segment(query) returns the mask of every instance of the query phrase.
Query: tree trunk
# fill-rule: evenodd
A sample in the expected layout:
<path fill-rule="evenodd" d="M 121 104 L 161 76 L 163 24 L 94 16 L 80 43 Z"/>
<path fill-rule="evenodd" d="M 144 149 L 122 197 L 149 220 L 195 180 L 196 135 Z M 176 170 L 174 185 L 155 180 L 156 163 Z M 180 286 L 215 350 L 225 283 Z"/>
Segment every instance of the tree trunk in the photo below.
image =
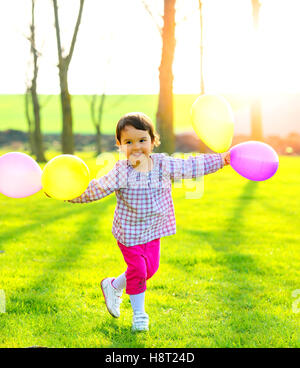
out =
<path fill-rule="evenodd" d="M 251 106 L 251 138 L 254 140 L 262 141 L 263 140 L 262 121 L 262 114 L 261 101 L 259 97 L 255 98 L 253 98 Z"/>
<path fill-rule="evenodd" d="M 101 135 L 100 126 L 98 125 L 96 125 L 96 154 L 97 156 L 101 154 L 102 150 L 102 139 Z"/>
<path fill-rule="evenodd" d="M 31 35 L 30 39 L 31 45 L 31 51 L 33 58 L 33 77 L 31 83 L 31 87 L 29 88 L 32 101 L 33 113 L 34 119 L 34 126 L 33 133 L 31 129 L 31 135 L 30 139 L 33 139 L 33 149 L 36 156 L 36 160 L 39 162 L 46 162 L 46 159 L 44 155 L 43 140 L 41 129 L 40 106 L 37 91 L 37 83 L 38 69 L 39 71 L 38 64 L 38 53 L 36 48 L 35 39 L 35 0 L 32 0 L 32 14 Z"/>
<path fill-rule="evenodd" d="M 32 128 L 33 124 L 30 115 L 29 111 L 30 109 L 30 91 L 31 90 L 27 89 L 25 95 L 25 114 L 28 127 L 28 140 L 30 155 L 35 155 L 35 149 L 34 145 L 33 130 Z"/>
<path fill-rule="evenodd" d="M 159 76 L 160 86 L 158 108 L 156 116 L 156 123 L 158 132 L 161 140 L 160 151 L 170 154 L 175 151 L 175 138 L 173 126 L 173 74 L 172 69 L 175 47 L 175 0 L 164 0 L 164 23 L 162 37 L 162 52 L 161 63 L 159 69 Z"/>
<path fill-rule="evenodd" d="M 34 116 L 34 130 L 33 134 L 34 140 L 35 153 L 37 161 L 40 162 L 46 162 L 46 159 L 44 155 L 43 140 L 41 130 L 40 111 L 40 107 L 36 90 L 36 85 L 34 81 L 31 90 L 31 94 L 33 106 Z"/>
<path fill-rule="evenodd" d="M 97 151 L 97 155 L 99 155 L 102 151 L 101 127 L 102 123 L 103 116 L 104 106 L 106 95 L 104 92 L 101 97 L 99 109 L 98 114 L 98 121 L 96 125 L 97 133 L 97 143 L 96 141 L 97 147 L 96 145 Z"/>
<path fill-rule="evenodd" d="M 65 154 L 73 154 L 74 152 L 73 122 L 72 117 L 71 101 L 71 97 L 68 90 L 68 70 L 72 57 L 80 24 L 84 4 L 84 0 L 80 0 L 80 5 L 76 22 L 69 52 L 67 56 L 63 57 L 63 48 L 61 44 L 60 30 L 58 14 L 58 7 L 57 0 L 52 0 L 53 4 L 55 21 L 55 26 L 57 43 L 58 57 L 59 61 L 58 63 L 60 83 L 61 95 L 62 121 L 63 119 L 62 138 L 62 152 Z"/>
<path fill-rule="evenodd" d="M 208 150 L 207 147 L 204 142 L 200 139 L 199 146 L 199 152 L 202 153 L 207 153 Z"/>
<path fill-rule="evenodd" d="M 199 4 L 200 22 L 200 94 L 203 95 L 205 94 L 204 78 L 203 71 L 203 28 L 202 9 L 202 2 L 203 1 L 199 0 Z M 204 142 L 200 139 L 199 147 L 199 151 L 202 153 L 206 153 L 207 151 L 207 147 Z"/>
<path fill-rule="evenodd" d="M 200 86 L 201 94 L 202 96 L 205 92 L 204 82 L 203 67 L 203 48 L 204 50 L 203 41 L 203 28 L 202 9 L 202 2 L 203 1 L 199 0 L 200 22 Z"/>
<path fill-rule="evenodd" d="M 251 138 L 254 140 L 262 141 L 263 139 L 262 119 L 262 115 L 261 100 L 259 96 L 260 91 L 256 91 L 256 96 L 252 98 L 250 116 L 251 114 Z M 257 33 L 259 28 L 259 14 L 261 3 L 260 5 L 260 0 L 252 0 L 253 22 L 254 32 Z M 259 64 L 257 59 L 258 57 L 258 52 L 259 51 L 255 50 L 255 56 L 254 54 L 255 59 L 254 68 L 258 68 Z M 259 81 L 256 73 L 255 77 L 258 84 Z M 255 71 L 257 74 L 257 69 Z"/>
<path fill-rule="evenodd" d="M 73 124 L 72 114 L 71 101 L 71 97 L 68 90 L 67 72 L 64 67 L 59 69 L 60 84 L 60 88 L 61 92 L 60 97 L 61 97 L 62 117 L 63 124 L 62 135 L 62 150 L 63 154 L 74 154 L 74 147 Z"/>

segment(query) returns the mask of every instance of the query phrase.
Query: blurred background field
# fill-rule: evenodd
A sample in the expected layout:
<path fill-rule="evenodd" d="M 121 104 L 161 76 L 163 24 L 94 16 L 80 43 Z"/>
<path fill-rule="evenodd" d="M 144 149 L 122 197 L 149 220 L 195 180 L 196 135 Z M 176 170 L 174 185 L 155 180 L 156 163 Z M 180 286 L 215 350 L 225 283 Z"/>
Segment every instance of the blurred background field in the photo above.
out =
<path fill-rule="evenodd" d="M 265 136 L 276 135 L 283 138 L 292 133 L 300 134 L 299 108 L 300 104 L 300 94 L 266 94 L 263 98 L 263 119 Z M 116 124 L 122 115 L 134 111 L 141 111 L 148 115 L 155 124 L 158 95 L 126 95 L 107 95 L 103 113 L 102 134 L 114 134 Z M 28 128 L 24 111 L 25 100 L 24 95 L 2 95 L 0 97 L 0 131 L 11 129 L 27 132 Z M 223 94 L 231 106 L 235 115 L 235 134 L 240 135 L 250 135 L 250 114 L 251 96 L 240 94 Z M 90 111 L 91 95 L 72 95 L 72 105 L 74 112 L 74 134 L 95 134 L 95 129 L 91 120 Z M 41 111 L 42 117 L 42 129 L 45 134 L 61 132 L 60 95 L 40 95 L 40 104 L 45 105 Z M 174 129 L 176 133 L 180 133 L 193 130 L 190 113 L 192 104 L 199 95 L 195 94 L 174 94 Z"/>
<path fill-rule="evenodd" d="M 102 134 L 114 134 L 116 124 L 122 115 L 134 111 L 140 111 L 146 113 L 154 122 L 158 100 L 158 95 L 110 95 L 105 97 L 107 98 L 102 129 Z M 16 130 L 27 131 L 27 125 L 24 113 L 24 95 L 0 95 L 0 112 L 1 130 L 14 129 Z M 95 129 L 90 118 L 90 107 L 89 96 L 72 95 L 72 104 L 74 111 L 74 133 L 94 133 Z M 59 133 L 61 129 L 60 100 L 60 96 L 56 95 L 41 95 L 40 98 L 42 106 L 44 101 L 48 101 L 43 111 L 43 129 L 44 133 Z M 190 117 L 190 111 L 192 104 L 198 96 L 194 95 L 174 95 L 174 114 L 175 118 L 174 125 L 176 133 L 188 130 L 193 130 Z M 235 101 L 234 106 L 238 108 L 242 107 L 243 101 Z"/>
<path fill-rule="evenodd" d="M 278 95 L 265 95 L 265 113 L 263 119 L 264 141 L 272 146 L 278 153 L 291 155 L 300 154 L 300 125 L 298 117 L 300 113 L 299 108 L 300 95 Z M 158 95 L 107 95 L 106 99 L 101 130 L 103 137 L 103 150 L 110 151 L 114 148 L 115 142 L 114 136 L 116 123 L 122 115 L 134 111 L 141 111 L 147 114 L 155 124 Z M 24 105 L 25 101 L 24 95 L 0 95 L 0 148 L 13 151 L 28 150 L 28 128 L 26 118 L 24 113 L 25 109 Z M 198 94 L 180 95 L 174 94 L 174 130 L 176 137 L 176 151 L 187 152 L 198 150 L 201 142 L 193 130 L 190 113 L 191 107 Z M 72 100 L 74 123 L 73 127 L 75 138 L 75 151 L 90 151 L 95 149 L 95 128 L 91 119 L 90 108 L 91 96 L 85 95 L 73 95 Z M 40 95 L 41 105 L 45 104 L 42 110 L 42 127 L 44 143 L 47 150 L 59 149 L 61 142 L 61 122 L 60 99 L 59 95 Z M 229 94 L 224 96 L 229 101 L 235 116 L 235 133 L 233 141 L 233 145 L 244 141 L 251 140 L 250 128 L 251 124 L 249 120 L 251 100 L 251 96 Z"/>

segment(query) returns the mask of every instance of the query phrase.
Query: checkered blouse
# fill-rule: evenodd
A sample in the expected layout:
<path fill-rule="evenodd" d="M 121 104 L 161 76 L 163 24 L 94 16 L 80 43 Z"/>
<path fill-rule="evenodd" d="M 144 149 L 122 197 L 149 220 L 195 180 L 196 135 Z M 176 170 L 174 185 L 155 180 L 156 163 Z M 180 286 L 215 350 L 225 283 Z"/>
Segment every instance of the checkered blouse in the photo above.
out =
<path fill-rule="evenodd" d="M 132 246 L 140 244 L 144 244 L 152 240 L 166 236 L 176 234 L 176 226 L 173 201 L 171 196 L 172 182 L 188 178 L 198 178 L 202 176 L 216 171 L 224 166 L 221 154 L 204 154 L 196 156 L 189 156 L 187 159 L 175 158 L 162 153 L 154 153 L 150 155 L 153 161 L 153 169 L 147 173 L 138 171 L 133 168 L 129 160 L 119 160 L 111 171 L 106 175 L 97 180 L 93 179 L 86 190 L 81 196 L 69 201 L 73 203 L 86 203 L 98 200 L 107 196 L 113 192 L 115 192 L 117 199 L 113 222 L 112 233 L 117 240 L 126 246 Z"/>

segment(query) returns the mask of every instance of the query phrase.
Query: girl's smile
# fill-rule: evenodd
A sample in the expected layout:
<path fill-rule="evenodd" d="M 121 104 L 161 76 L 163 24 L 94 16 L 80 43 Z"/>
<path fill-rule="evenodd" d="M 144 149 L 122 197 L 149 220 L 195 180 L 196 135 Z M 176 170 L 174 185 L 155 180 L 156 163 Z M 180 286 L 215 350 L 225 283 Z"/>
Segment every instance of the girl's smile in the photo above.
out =
<path fill-rule="evenodd" d="M 121 143 L 117 139 L 117 144 L 125 154 L 127 159 L 129 160 L 133 167 L 139 167 L 140 171 L 150 171 L 153 163 L 150 155 L 153 149 L 154 145 L 149 134 L 147 130 L 139 130 L 128 124 L 122 131 L 121 136 Z"/>

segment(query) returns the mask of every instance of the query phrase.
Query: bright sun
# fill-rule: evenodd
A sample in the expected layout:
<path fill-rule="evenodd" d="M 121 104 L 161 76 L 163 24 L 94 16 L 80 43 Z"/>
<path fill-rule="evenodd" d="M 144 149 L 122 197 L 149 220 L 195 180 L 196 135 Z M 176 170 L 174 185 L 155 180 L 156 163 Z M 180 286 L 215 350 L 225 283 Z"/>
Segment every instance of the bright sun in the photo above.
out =
<path fill-rule="evenodd" d="M 253 26 L 251 1 L 225 1 L 203 2 L 204 40 L 204 78 L 206 91 L 216 91 L 243 93 L 292 92 L 299 91 L 300 79 L 299 67 L 300 59 L 300 49 L 294 46 L 298 43 L 298 36 L 300 32 L 300 23 L 297 19 L 300 9 L 300 0 L 288 0 L 284 2 L 277 0 L 261 0 L 260 19 L 260 25 L 258 34 L 254 33 Z M 178 33 L 177 49 L 174 67 L 175 80 L 174 85 L 175 92 L 190 91 L 199 92 L 200 86 L 200 52 L 199 48 L 200 42 L 199 13 L 194 16 Z M 187 38 L 191 42 L 186 42 Z M 235 7 L 234 15 L 232 12 Z"/>

